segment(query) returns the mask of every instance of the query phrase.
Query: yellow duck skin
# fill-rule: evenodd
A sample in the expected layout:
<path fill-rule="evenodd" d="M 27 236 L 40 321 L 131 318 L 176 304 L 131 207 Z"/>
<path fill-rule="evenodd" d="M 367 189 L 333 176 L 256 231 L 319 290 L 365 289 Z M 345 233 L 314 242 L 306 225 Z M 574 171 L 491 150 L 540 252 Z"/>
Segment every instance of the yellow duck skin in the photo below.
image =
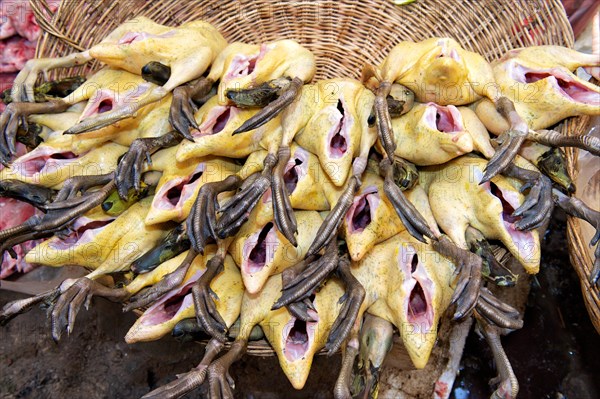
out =
<path fill-rule="evenodd" d="M 178 147 L 171 147 L 159 151 L 152 156 L 151 170 L 162 171 L 162 175 L 157 185 L 151 206 L 145 221 L 147 225 L 151 225 L 168 221 L 180 222 L 186 219 L 201 188 L 205 184 L 211 182 L 218 182 L 235 173 L 239 170 L 239 166 L 226 159 L 209 156 L 202 158 L 193 158 L 180 162 L 173 161 L 178 150 Z"/>
<path fill-rule="evenodd" d="M 467 227 L 471 226 L 482 232 L 487 239 L 499 239 L 522 265 L 528 273 L 538 273 L 540 258 L 540 246 L 538 231 L 520 231 L 515 229 L 513 223 L 520 218 L 511 215 L 525 200 L 519 190 L 521 183 L 513 179 L 497 176 L 487 183 L 479 184 L 486 164 L 485 160 L 475 157 L 463 156 L 440 166 L 421 169 L 419 183 L 427 192 L 432 212 L 440 228 L 449 236 L 454 243 L 463 249 L 467 248 L 465 234 Z"/>
<path fill-rule="evenodd" d="M 90 212 L 90 217 L 84 216 L 78 219 L 80 223 L 76 221 L 74 225 L 74 230 L 69 237 L 63 239 L 55 237 L 45 241 L 34 248 L 26 255 L 26 261 L 51 266 L 59 267 L 65 265 L 78 265 L 94 270 L 86 276 L 92 280 L 101 275 L 125 270 L 137 257 L 146 252 L 159 242 L 167 233 L 163 226 L 146 226 L 144 220 L 150 206 L 152 198 L 145 198 L 131 207 L 117 218 L 103 216 L 98 207 Z"/>
<path fill-rule="evenodd" d="M 574 50 L 556 46 L 538 46 L 510 51 L 500 60 L 493 65 L 494 78 L 501 92 L 513 101 L 517 112 L 523 117 L 530 129 L 536 130 L 549 128 L 565 118 L 578 115 L 600 115 L 600 90 L 597 86 L 578 77 L 573 73 L 578 67 L 599 66 L 600 62 L 597 56 L 580 53 Z M 508 129 L 508 124 L 498 113 L 493 105 L 488 100 L 483 100 L 476 107 L 477 115 L 491 133 L 499 134 Z"/>
<path fill-rule="evenodd" d="M 198 255 L 191 264 L 181 285 L 166 294 L 159 299 L 138 318 L 125 337 L 126 343 L 157 340 L 170 333 L 176 324 L 183 319 L 195 317 L 194 305 L 192 295 L 190 291 L 192 286 L 206 270 L 206 262 L 216 254 L 216 246 L 212 245 L 207 247 L 204 255 Z M 239 317 L 244 288 L 238 269 L 230 256 L 226 256 L 224 262 L 224 269 L 212 280 L 210 287 L 220 300 L 215 301 L 216 309 L 229 328 Z M 154 272 L 140 275 L 124 288 L 132 294 L 138 292 L 142 287 L 155 283 L 167 273 L 174 271 L 187 255 L 187 251 L 160 265 Z"/>
<path fill-rule="evenodd" d="M 269 276 L 277 274 L 302 260 L 321 224 L 322 220 L 318 212 L 314 211 L 297 211 L 296 216 L 298 223 L 297 247 L 288 242 L 274 224 L 272 209 L 270 204 L 259 203 L 252 212 L 248 220 L 238 232 L 229 248 L 229 252 L 241 270 L 242 278 L 247 291 L 252 294 L 256 294 L 260 292 Z"/>

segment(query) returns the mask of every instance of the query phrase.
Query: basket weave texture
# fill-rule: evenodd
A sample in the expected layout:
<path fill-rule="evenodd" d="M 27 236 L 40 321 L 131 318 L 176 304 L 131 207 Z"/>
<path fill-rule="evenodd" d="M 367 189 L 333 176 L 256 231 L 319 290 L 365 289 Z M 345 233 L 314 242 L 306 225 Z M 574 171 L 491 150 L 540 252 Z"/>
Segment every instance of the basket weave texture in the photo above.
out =
<path fill-rule="evenodd" d="M 30 0 L 43 32 L 39 40 L 36 55 L 40 57 L 56 57 L 89 48 L 124 21 L 139 16 L 146 16 L 159 23 L 175 26 L 187 21 L 202 19 L 215 25 L 229 42 L 238 40 L 253 44 L 285 38 L 295 39 L 314 53 L 317 58 L 317 79 L 340 77 L 359 78 L 364 63 L 379 64 L 394 45 L 404 40 L 418 41 L 434 36 L 454 38 L 466 48 L 478 52 L 489 61 L 495 60 L 511 49 L 525 46 L 551 44 L 573 47 L 573 34 L 560 0 L 476 0 L 419 0 L 407 6 L 397 6 L 388 0 L 307 1 L 276 1 L 254 0 L 225 1 L 165 0 L 89 0 L 85 1 L 63 0 L 55 14 L 49 14 L 45 0 Z M 592 321 L 600 333 L 600 298 L 589 282 L 592 265 L 577 219 L 568 218 L 568 233 L 571 261 L 581 281 L 583 296 Z M 590 120 L 589 116 L 566 120 L 561 127 L 563 133 L 581 134 Z M 55 71 L 50 74 L 53 78 L 82 73 L 100 68 L 98 63 Z M 576 150 L 566 149 L 568 169 L 574 179 L 578 171 Z M 265 348 L 265 353 L 253 352 L 258 355 L 270 355 L 271 349 Z"/>

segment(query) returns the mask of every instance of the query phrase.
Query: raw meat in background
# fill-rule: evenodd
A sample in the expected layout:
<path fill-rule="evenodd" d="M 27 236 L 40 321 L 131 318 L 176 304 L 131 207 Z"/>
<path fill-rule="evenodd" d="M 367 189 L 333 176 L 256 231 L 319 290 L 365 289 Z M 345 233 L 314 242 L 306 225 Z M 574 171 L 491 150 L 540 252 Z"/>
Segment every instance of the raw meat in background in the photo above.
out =
<path fill-rule="evenodd" d="M 9 37 L 11 32 L 25 38 L 30 41 L 36 41 L 40 33 L 40 28 L 36 21 L 32 10 L 28 0 L 2 0 L 0 8 L 0 20 L 2 24 L 0 27 L 0 38 L 3 39 Z M 47 2 L 50 9 L 53 12 L 59 7 L 60 0 L 51 0 Z"/>
<path fill-rule="evenodd" d="M 8 73 L 21 71 L 28 59 L 34 58 L 36 46 L 36 41 L 31 41 L 19 36 L 12 36 L 11 38 L 0 40 L 0 52 L 3 56 L 0 60 L 0 73 Z"/>

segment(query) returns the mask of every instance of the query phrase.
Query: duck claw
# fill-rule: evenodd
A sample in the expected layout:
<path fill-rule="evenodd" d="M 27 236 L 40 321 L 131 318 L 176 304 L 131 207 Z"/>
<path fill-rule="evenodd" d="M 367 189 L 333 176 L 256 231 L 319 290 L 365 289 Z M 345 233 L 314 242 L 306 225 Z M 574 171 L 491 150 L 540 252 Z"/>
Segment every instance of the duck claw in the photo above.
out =
<path fill-rule="evenodd" d="M 241 186 L 241 190 L 223 206 L 219 209 L 222 214 L 217 224 L 216 230 L 218 237 L 222 239 L 234 235 L 248 219 L 250 213 L 262 196 L 271 185 L 271 181 L 270 177 L 273 167 L 276 163 L 277 159 L 275 155 L 269 153 L 263 162 L 264 168 L 262 172 L 252 175 Z"/>
<path fill-rule="evenodd" d="M 160 281 L 150 288 L 130 298 L 129 303 L 124 306 L 123 310 L 126 312 L 131 310 L 149 305 L 157 299 L 182 283 L 190 266 L 197 255 L 197 252 L 192 249 L 190 249 L 186 257 L 176 270 L 164 276 Z"/>
<path fill-rule="evenodd" d="M 388 158 L 384 158 L 380 164 L 380 169 L 381 173 L 384 178 L 384 191 L 407 230 L 413 237 L 422 242 L 426 242 L 424 236 L 434 239 L 434 235 L 423 217 L 414 206 L 406 197 L 394 180 L 394 170 Z"/>
<path fill-rule="evenodd" d="M 5 109 L 0 116 L 0 162 L 7 167 L 11 157 L 16 154 L 16 139 L 19 125 L 23 126 L 26 131 L 27 122 L 26 118 L 31 114 L 54 113 L 62 112 L 68 108 L 68 104 L 61 100 L 51 100 L 51 101 L 40 103 L 18 102 L 13 102 L 7 105 Z"/>
<path fill-rule="evenodd" d="M 179 135 L 173 131 L 162 136 L 153 138 L 139 138 L 134 140 L 127 151 L 122 157 L 119 162 L 115 174 L 115 179 L 118 193 L 121 199 L 125 200 L 130 189 L 134 188 L 137 193 L 141 190 L 141 179 L 145 161 L 148 165 L 152 165 L 151 154 L 158 149 L 172 146 L 178 144 L 180 140 Z"/>
<path fill-rule="evenodd" d="M 198 130 L 199 127 L 195 119 L 195 115 L 197 107 L 194 101 L 203 97 L 210 92 L 214 82 L 211 79 L 201 78 L 198 81 L 177 87 L 173 91 L 172 99 L 169 116 L 169 122 L 173 128 L 183 136 L 187 140 L 193 141 L 194 139 L 190 132 L 192 130 Z"/>
<path fill-rule="evenodd" d="M 309 257 L 317 254 L 329 243 L 335 242 L 335 238 L 338 230 L 347 212 L 352 204 L 354 195 L 361 184 L 357 176 L 352 176 L 347 186 L 334 207 L 325 218 L 307 252 L 306 257 Z"/>
<path fill-rule="evenodd" d="M 0 311 L 0 326 L 4 326 L 15 317 L 32 309 L 34 306 L 43 302 L 53 302 L 60 294 L 60 290 L 57 288 L 31 297 L 13 301 L 6 304 L 3 307 Z"/>
<path fill-rule="evenodd" d="M 439 240 L 432 241 L 433 248 L 442 255 L 450 259 L 456 264 L 456 268 L 458 272 L 458 281 L 451 299 L 451 303 L 456 303 L 456 309 L 453 318 L 457 320 L 464 318 L 471 312 L 478 302 L 482 276 L 481 271 L 482 263 L 482 259 L 469 251 L 459 248 L 446 236 L 442 236 Z"/>
<path fill-rule="evenodd" d="M 595 258 L 593 267 L 589 277 L 590 283 L 600 289 L 599 285 L 600 279 L 600 212 L 593 209 L 588 206 L 582 201 L 575 197 L 570 197 L 555 189 L 551 191 L 555 203 L 568 214 L 572 216 L 586 221 L 592 225 L 596 231 L 590 242 L 590 246 L 596 245 L 594 256 Z"/>
<path fill-rule="evenodd" d="M 215 340 L 210 340 L 206 346 L 205 353 L 203 358 L 200 364 L 189 372 L 182 375 L 178 375 L 177 379 L 148 393 L 141 398 L 143 399 L 172 399 L 179 398 L 189 392 L 201 386 L 204 382 L 208 373 L 208 367 L 216 356 L 223 349 L 223 344 Z"/>
<path fill-rule="evenodd" d="M 498 138 L 498 142 L 501 142 L 501 146 L 495 153 L 489 161 L 484 171 L 484 174 L 480 184 L 490 181 L 495 176 L 501 173 L 511 165 L 512 161 L 518 153 L 522 144 L 524 143 L 527 137 L 527 133 L 517 130 L 510 130 L 505 132 Z"/>
<path fill-rule="evenodd" d="M 282 289 L 282 295 L 275 303 L 272 308 L 274 310 L 278 309 L 291 303 L 299 301 L 309 296 L 325 279 L 337 266 L 338 262 L 338 257 L 336 241 L 332 239 L 327 246 L 325 253 L 317 259 L 307 264 L 305 269 L 291 280 L 287 282 L 286 287 Z"/>
<path fill-rule="evenodd" d="M 538 172 L 524 169 L 511 164 L 506 171 L 506 175 L 522 180 L 525 184 L 520 191 L 523 192 L 529 189 L 529 193 L 522 205 L 513 212 L 512 216 L 522 216 L 522 218 L 514 223 L 516 230 L 532 230 L 542 225 L 551 216 L 554 204 L 552 198 L 552 183 L 548 177 Z"/>
<path fill-rule="evenodd" d="M 504 303 L 495 297 L 490 291 L 483 287 L 481 291 L 475 307 L 476 311 L 480 318 L 485 319 L 487 323 L 501 328 L 514 330 L 522 328 L 523 322 L 518 311 L 509 305 Z"/>
<path fill-rule="evenodd" d="M 248 342 L 241 340 L 234 342 L 228 352 L 211 364 L 208 368 L 208 374 L 210 398 L 216 399 L 220 398 L 229 399 L 234 399 L 233 390 L 235 385 L 228 371 L 232 364 L 241 358 L 246 351 Z"/>
<path fill-rule="evenodd" d="M 304 82 L 300 78 L 296 77 L 289 83 L 289 85 L 278 98 L 263 108 L 256 114 L 247 120 L 238 128 L 233 133 L 233 135 L 249 131 L 257 128 L 265 124 L 275 117 L 281 112 L 290 104 L 292 103 L 297 96 Z"/>
<path fill-rule="evenodd" d="M 224 257 L 216 255 L 208 261 L 206 270 L 195 285 L 192 287 L 192 291 L 197 321 L 207 334 L 211 335 L 211 337 L 221 342 L 225 342 L 228 337 L 224 334 L 227 330 L 227 325 L 216 308 L 214 301 L 219 299 L 211 289 L 210 284 L 213 278 L 223 270 Z"/>
<path fill-rule="evenodd" d="M 351 274 L 350 267 L 350 259 L 346 253 L 339 259 L 337 269 L 338 273 L 346 286 L 346 292 L 340 299 L 343 305 L 331 328 L 325 348 L 328 352 L 328 355 L 332 355 L 339 349 L 350 333 L 356 321 L 361 306 L 364 300 L 366 293 L 365 289 L 355 277 Z"/>
<path fill-rule="evenodd" d="M 297 247 L 297 241 L 294 234 L 297 233 L 297 224 L 287 189 L 283 177 L 287 163 L 290 157 L 290 151 L 289 147 L 285 146 L 279 149 L 278 154 L 278 161 L 273 171 L 271 183 L 272 191 L 272 200 L 274 215 L 274 220 L 278 229 L 294 247 Z"/>
<path fill-rule="evenodd" d="M 216 233 L 217 229 L 216 210 L 218 206 L 217 201 L 218 194 L 223 192 L 237 189 L 241 183 L 241 179 L 236 175 L 231 175 L 221 182 L 213 182 L 205 183 L 200 189 L 197 197 L 189 215 L 186 221 L 188 235 L 193 248 L 199 253 L 203 253 L 207 242 L 210 238 L 216 239 L 217 235 Z"/>
<path fill-rule="evenodd" d="M 77 315 L 83 304 L 87 310 L 93 296 L 101 296 L 107 298 L 116 300 L 123 299 L 127 296 L 127 291 L 120 289 L 111 289 L 101 284 L 86 277 L 82 277 L 72 282 L 72 280 L 66 280 L 59 288 L 60 294 L 49 309 L 51 320 L 52 337 L 57 342 L 61 339 L 62 333 L 66 330 L 68 334 L 72 333 Z M 68 288 L 63 289 L 63 284 L 69 284 Z"/>
<path fill-rule="evenodd" d="M 306 298 L 301 301 L 291 303 L 286 306 L 291 315 L 295 317 L 300 320 L 307 322 L 315 322 L 317 321 L 314 317 L 309 314 L 308 310 L 314 310 L 314 307 L 312 303 L 309 298 Z"/>

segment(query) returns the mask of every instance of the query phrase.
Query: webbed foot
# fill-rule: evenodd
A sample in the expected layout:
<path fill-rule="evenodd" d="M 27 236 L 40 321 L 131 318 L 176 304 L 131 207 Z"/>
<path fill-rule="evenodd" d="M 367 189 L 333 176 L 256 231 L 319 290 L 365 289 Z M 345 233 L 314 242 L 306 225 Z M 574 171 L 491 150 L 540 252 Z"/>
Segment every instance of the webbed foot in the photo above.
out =
<path fill-rule="evenodd" d="M 208 342 L 205 349 L 205 353 L 203 358 L 199 365 L 190 371 L 182 375 L 178 375 L 177 379 L 148 393 L 141 398 L 143 399 L 173 399 L 178 398 L 191 391 L 201 386 L 205 380 L 208 372 L 208 367 L 216 356 L 220 353 L 223 347 L 222 343 L 213 339 Z"/>
<path fill-rule="evenodd" d="M 27 131 L 27 117 L 32 114 L 55 113 L 62 112 L 70 106 L 62 100 L 53 100 L 43 103 L 15 102 L 8 104 L 0 116 L 0 162 L 7 167 L 12 157 L 16 152 L 16 140 L 19 124 Z"/>
<path fill-rule="evenodd" d="M 230 350 L 224 355 L 211 364 L 208 368 L 208 379 L 210 386 L 210 399 L 217 399 L 221 398 L 226 399 L 233 399 L 233 390 L 235 387 L 234 381 L 229 374 L 229 369 L 233 363 L 239 360 L 245 353 L 247 349 L 247 341 L 243 340 L 236 340 L 232 345 Z"/>
<path fill-rule="evenodd" d="M 520 117 L 516 111 L 513 102 L 505 97 L 501 97 L 496 103 L 496 107 L 498 111 L 503 117 L 509 121 L 510 125 L 510 129 L 499 136 L 498 141 L 501 145 L 489 161 L 485 169 L 481 183 L 487 182 L 497 175 L 503 172 L 512 162 L 519 151 L 521 146 L 525 141 L 529 130 L 526 124 Z"/>
<path fill-rule="evenodd" d="M 129 295 L 127 291 L 123 289 L 112 289 L 86 277 L 83 277 L 76 280 L 67 280 L 59 286 L 60 294 L 49 310 L 51 319 L 51 330 L 53 339 L 57 342 L 61 339 L 62 333 L 66 330 L 68 334 L 72 333 L 77 314 L 83 305 L 88 308 L 93 296 L 99 296 L 116 301 L 123 300 Z"/>
<path fill-rule="evenodd" d="M 597 245 L 594 253 L 595 257 L 593 268 L 589 277 L 590 283 L 600 289 L 600 244 L 597 243 L 600 241 L 600 212 L 591 208 L 577 198 L 567 196 L 557 190 L 553 190 L 552 193 L 555 203 L 568 214 L 577 218 L 583 219 L 592 225 L 596 231 L 590 242 L 590 246 Z"/>
<path fill-rule="evenodd" d="M 215 292 L 210 288 L 210 284 L 214 277 L 223 270 L 224 260 L 223 256 L 217 254 L 207 262 L 206 270 L 197 282 L 192 288 L 192 292 L 197 320 L 206 333 L 208 333 L 212 338 L 224 343 L 227 339 L 226 333 L 227 327 L 226 323 L 221 316 L 216 308 L 214 301 L 219 299 Z"/>
<path fill-rule="evenodd" d="M 297 96 L 303 84 L 302 79 L 295 77 L 289 84 L 278 98 L 263 108 L 256 114 L 245 122 L 233 132 L 234 135 L 255 129 L 265 124 L 276 116 L 292 103 Z"/>
<path fill-rule="evenodd" d="M 505 173 L 507 176 L 514 177 L 526 183 L 520 188 L 521 193 L 530 190 L 526 198 L 522 205 L 511 214 L 513 216 L 522 218 L 513 224 L 517 230 L 531 230 L 540 226 L 550 218 L 553 210 L 552 191 L 552 183 L 548 177 L 538 172 L 524 169 L 512 164 L 510 164 Z"/>
<path fill-rule="evenodd" d="M 438 241 L 434 240 L 432 244 L 435 250 L 455 263 L 458 274 L 458 279 L 451 301 L 452 304 L 456 303 L 456 309 L 453 317 L 456 320 L 464 318 L 471 312 L 478 302 L 479 295 L 480 295 L 482 259 L 469 251 L 459 248 L 446 236 L 442 236 Z"/>
<path fill-rule="evenodd" d="M 200 129 L 194 117 L 197 107 L 194 101 L 200 99 L 210 92 L 214 82 L 206 78 L 201 78 L 194 82 L 174 88 L 169 117 L 169 122 L 173 128 L 188 140 L 193 141 L 193 137 L 190 132 L 192 129 Z"/>
<path fill-rule="evenodd" d="M 291 279 L 287 278 L 282 288 L 282 295 L 271 308 L 275 310 L 292 303 L 301 301 L 310 296 L 325 279 L 338 265 L 338 253 L 336 240 L 332 239 L 327 245 L 325 252 L 322 256 L 306 256 L 309 261 L 300 263 L 305 266 L 304 270 Z"/>
<path fill-rule="evenodd" d="M 334 388 L 334 399 L 351 399 L 350 386 L 352 379 L 352 372 L 355 359 L 359 351 L 359 344 L 358 337 L 355 335 L 348 339 L 345 350 L 342 357 L 342 364 Z"/>
<path fill-rule="evenodd" d="M 425 220 L 411 202 L 406 197 L 400 188 L 395 182 L 394 169 L 388 158 L 384 158 L 380 164 L 380 173 L 384 179 L 384 191 L 407 230 L 410 234 L 421 242 L 425 242 L 423 235 L 433 239 L 434 235 Z"/>
<path fill-rule="evenodd" d="M 269 153 L 263 162 L 264 166 L 263 171 L 250 176 L 241 186 L 239 191 L 228 202 L 221 206 L 219 210 L 222 214 L 218 222 L 216 231 L 219 238 L 223 239 L 230 236 L 234 235 L 248 219 L 250 213 L 262 196 L 271 185 L 271 172 L 277 161 L 275 154 Z"/>
<path fill-rule="evenodd" d="M 124 311 L 130 311 L 134 309 L 146 306 L 150 304 L 169 291 L 178 286 L 182 283 L 190 266 L 197 255 L 197 251 L 190 249 L 186 257 L 176 270 L 164 276 L 160 281 L 150 288 L 142 292 L 137 294 L 131 298 L 127 305 L 124 306 Z"/>
<path fill-rule="evenodd" d="M 346 285 L 346 293 L 339 299 L 343 305 L 331 328 L 325 348 L 328 352 L 328 356 L 334 354 L 346 339 L 351 331 L 356 321 L 361 306 L 364 300 L 366 293 L 364 288 L 356 278 L 351 274 L 350 267 L 350 260 L 348 255 L 344 254 L 338 261 L 337 273 Z"/>
<path fill-rule="evenodd" d="M 231 175 L 221 182 L 213 182 L 205 183 L 200 189 L 197 197 L 189 215 L 186 221 L 187 232 L 192 246 L 198 253 L 203 253 L 206 245 L 209 239 L 217 239 L 217 225 L 216 214 L 218 206 L 217 199 L 218 194 L 224 192 L 238 189 L 242 183 L 241 177 L 235 175 Z"/>
<path fill-rule="evenodd" d="M 514 308 L 498 299 L 485 287 L 481 287 L 480 294 L 475 308 L 478 319 L 484 319 L 489 324 L 501 328 L 513 330 L 522 328 L 523 322 L 518 311 Z"/>
<path fill-rule="evenodd" d="M 148 165 L 152 165 L 151 154 L 161 148 L 170 147 L 179 143 L 180 137 L 176 132 L 172 131 L 162 136 L 154 138 L 139 138 L 134 140 L 127 151 L 120 160 L 117 167 L 115 179 L 118 193 L 121 199 L 126 199 L 129 191 L 133 187 L 137 193 L 141 190 L 141 179 L 145 161 Z"/>
<path fill-rule="evenodd" d="M 275 223 L 278 229 L 295 248 L 298 244 L 294 234 L 297 233 L 297 224 L 287 189 L 285 184 L 284 177 L 285 169 L 290 157 L 290 149 L 286 146 L 282 146 L 278 152 L 278 161 L 273 171 L 271 183 L 272 193 L 272 200 Z"/>

